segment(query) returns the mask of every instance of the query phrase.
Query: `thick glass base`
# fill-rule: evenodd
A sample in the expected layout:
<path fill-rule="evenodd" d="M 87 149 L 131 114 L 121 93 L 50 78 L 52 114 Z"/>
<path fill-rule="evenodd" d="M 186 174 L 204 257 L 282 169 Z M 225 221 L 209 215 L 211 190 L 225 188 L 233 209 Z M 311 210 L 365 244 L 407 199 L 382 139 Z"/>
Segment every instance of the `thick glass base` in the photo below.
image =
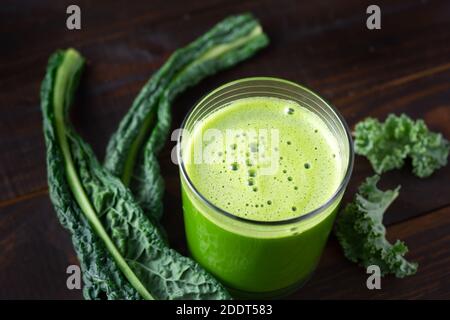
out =
<path fill-rule="evenodd" d="M 234 299 L 252 300 L 268 300 L 273 299 L 275 300 L 284 298 L 295 292 L 305 285 L 309 280 L 312 277 L 313 273 L 312 273 L 304 279 L 288 287 L 280 289 L 274 291 L 264 292 L 250 292 L 234 289 L 227 286 L 227 289 Z"/>

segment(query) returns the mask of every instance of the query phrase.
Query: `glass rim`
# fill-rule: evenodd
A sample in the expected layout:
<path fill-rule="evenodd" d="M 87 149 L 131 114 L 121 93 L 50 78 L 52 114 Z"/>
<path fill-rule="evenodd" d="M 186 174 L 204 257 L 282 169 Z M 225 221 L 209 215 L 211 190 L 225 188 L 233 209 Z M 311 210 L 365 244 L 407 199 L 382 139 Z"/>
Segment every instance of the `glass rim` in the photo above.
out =
<path fill-rule="evenodd" d="M 324 211 L 331 206 L 341 193 L 346 187 L 350 179 L 353 168 L 354 158 L 354 148 L 350 130 L 344 118 L 336 109 L 333 105 L 317 94 L 306 87 L 291 81 L 279 78 L 271 77 L 246 77 L 226 83 L 216 88 L 202 97 L 190 108 L 181 125 L 181 134 L 178 135 L 177 142 L 177 150 L 178 164 L 180 171 L 188 186 L 200 200 L 213 210 L 231 219 L 249 224 L 267 226 L 276 226 L 287 225 L 307 220 L 315 216 Z M 182 140 L 182 133 L 185 128 L 187 121 L 197 107 L 209 97 L 226 88 L 239 83 L 258 81 L 270 81 L 287 84 L 295 87 L 312 95 L 325 105 L 332 110 L 335 115 L 344 129 L 349 147 L 349 154 L 348 163 L 344 177 L 336 190 L 323 204 L 315 209 L 301 215 L 291 218 L 281 220 L 269 221 L 262 221 L 245 218 L 233 214 L 219 207 L 206 198 L 195 186 L 188 174 L 183 161 L 181 144 Z"/>

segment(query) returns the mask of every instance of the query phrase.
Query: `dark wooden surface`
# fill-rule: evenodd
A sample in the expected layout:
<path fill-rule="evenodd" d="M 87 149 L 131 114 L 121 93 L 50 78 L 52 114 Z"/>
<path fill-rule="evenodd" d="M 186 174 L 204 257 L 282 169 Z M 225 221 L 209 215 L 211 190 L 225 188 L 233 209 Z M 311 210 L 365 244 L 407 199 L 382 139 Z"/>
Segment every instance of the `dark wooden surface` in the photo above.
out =
<path fill-rule="evenodd" d="M 390 112 L 404 112 L 416 118 L 424 118 L 431 128 L 450 138 L 450 2 L 445 0 L 427 1 L 377 1 L 382 10 L 382 30 L 370 31 L 365 28 L 366 7 L 371 3 L 359 0 L 339 1 L 245 1 L 239 0 L 177 1 L 3 1 L 0 7 L 0 102 L 0 298 L 67 299 L 81 298 L 81 291 L 69 291 L 65 286 L 67 265 L 77 263 L 68 234 L 60 227 L 48 197 L 46 178 L 44 143 L 42 133 L 38 91 L 48 57 L 56 48 L 75 47 L 89 60 L 74 107 L 73 120 L 77 128 L 102 159 L 108 139 L 146 79 L 167 59 L 171 52 L 191 41 L 227 15 L 251 10 L 260 20 L 271 39 L 271 46 L 245 63 L 210 78 L 181 96 L 173 106 L 173 128 L 178 127 L 187 111 L 203 94 L 225 82 L 247 76 L 276 76 L 302 83 L 323 95 L 341 111 L 351 126 L 368 115 L 383 118 Z M 386 216 L 389 239 L 404 239 L 410 247 L 409 258 L 420 263 L 418 274 L 407 279 L 384 278 L 381 291 L 370 291 L 365 287 L 366 275 L 364 270 L 346 260 L 334 238 L 330 239 L 316 274 L 306 286 L 290 297 L 294 299 L 403 298 L 450 299 L 450 165 L 424 180 L 412 176 L 409 167 L 383 176 L 382 187 L 403 186 L 400 195 Z M 169 142 L 159 158 L 166 183 L 164 223 L 173 247 L 187 254 L 182 224 L 178 170 L 170 161 L 170 152 L 174 142 Z M 65 28 L 66 6 L 73 3 L 79 4 L 82 11 L 82 31 L 69 31 Z M 346 197 L 350 197 L 359 183 L 373 172 L 365 159 L 357 156 L 354 173 Z"/>

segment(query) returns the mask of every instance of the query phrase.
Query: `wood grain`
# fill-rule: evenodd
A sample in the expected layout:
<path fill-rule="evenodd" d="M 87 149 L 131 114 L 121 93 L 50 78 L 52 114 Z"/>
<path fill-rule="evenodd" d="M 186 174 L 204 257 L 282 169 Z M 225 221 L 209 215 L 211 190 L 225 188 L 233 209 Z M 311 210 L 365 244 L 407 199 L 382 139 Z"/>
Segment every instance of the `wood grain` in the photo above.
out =
<path fill-rule="evenodd" d="M 107 141 L 144 82 L 159 68 L 173 51 L 191 41 L 227 15 L 247 11 L 253 12 L 261 21 L 271 40 L 271 45 L 255 57 L 237 67 L 209 78 L 182 95 L 173 105 L 173 128 L 178 127 L 191 106 L 207 92 L 225 82 L 248 76 L 272 76 L 281 77 L 306 85 L 330 101 L 344 116 L 350 126 L 368 116 L 383 118 L 391 112 L 408 114 L 415 118 L 424 118 L 431 128 L 450 138 L 450 2 L 444 0 L 424 1 L 417 0 L 377 1 L 382 10 L 382 30 L 368 31 L 365 26 L 367 1 L 311 1 L 277 0 L 246 1 L 228 0 L 193 1 L 29 1 L 21 2 L 6 0 L 0 7 L 0 33 L 3 39 L 0 54 L 0 236 L 0 298 L 79 298 L 81 293 L 68 291 L 65 287 L 65 267 L 76 260 L 68 236 L 58 224 L 47 195 L 45 156 L 39 101 L 39 86 L 45 71 L 46 60 L 54 50 L 71 46 L 79 49 L 88 60 L 72 115 L 76 127 L 102 159 Z M 411 248 L 411 255 L 425 265 L 414 278 L 402 280 L 389 279 L 381 292 L 368 292 L 363 290 L 365 274 L 343 258 L 335 241 L 331 239 L 317 274 L 294 298 L 419 298 L 444 298 L 450 295 L 450 286 L 440 274 L 446 271 L 448 239 L 440 235 L 449 228 L 450 184 L 450 166 L 440 170 L 428 179 L 418 179 L 411 174 L 411 167 L 406 168 L 383 175 L 381 186 L 387 188 L 402 184 L 401 192 L 386 217 L 386 223 L 392 225 L 393 235 L 405 236 Z M 167 227 L 170 240 L 174 247 L 186 254 L 181 212 L 178 169 L 170 160 L 170 153 L 174 143 L 169 141 L 159 157 L 166 184 L 164 223 Z M 357 157 L 353 176 L 345 200 L 351 198 L 359 183 L 373 172 L 365 158 Z M 82 8 L 82 31 L 68 31 L 65 27 L 65 7 L 75 2 Z M 428 223 L 429 229 L 423 229 L 420 223 Z"/>
<path fill-rule="evenodd" d="M 320 264 L 313 278 L 302 288 L 290 297 L 294 299 L 434 299 L 450 299 L 450 271 L 448 267 L 450 263 L 450 206 L 437 211 L 396 225 L 388 228 L 388 238 L 392 241 L 399 239 L 405 240 L 411 251 L 406 258 L 419 263 L 419 270 L 415 275 L 401 280 L 391 276 L 381 278 L 381 290 L 368 290 L 366 285 L 367 275 L 364 268 L 359 267 L 344 258 L 336 239 L 331 239 L 327 246 Z"/>
<path fill-rule="evenodd" d="M 67 277 L 66 270 L 69 265 L 79 264 L 73 250 L 69 234 L 60 226 L 47 195 L 40 195 L 0 209 L 0 246 L 1 250 L 0 261 L 0 299 L 72 299 L 81 298 L 81 290 L 67 290 L 66 281 Z"/>

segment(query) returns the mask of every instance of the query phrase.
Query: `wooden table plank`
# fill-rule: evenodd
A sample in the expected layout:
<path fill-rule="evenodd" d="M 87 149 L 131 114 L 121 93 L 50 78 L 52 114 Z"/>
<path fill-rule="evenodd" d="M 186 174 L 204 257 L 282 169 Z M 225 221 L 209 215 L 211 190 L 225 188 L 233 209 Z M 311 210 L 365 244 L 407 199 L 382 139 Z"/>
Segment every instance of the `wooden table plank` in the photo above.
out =
<path fill-rule="evenodd" d="M 210 78 L 181 96 L 173 106 L 173 128 L 178 127 L 189 109 L 204 94 L 223 83 L 243 77 L 260 75 L 282 77 L 304 84 L 321 94 L 340 110 L 351 126 L 368 115 L 383 118 L 391 112 L 405 112 L 415 118 L 424 118 L 431 128 L 450 136 L 450 2 L 444 0 L 426 1 L 378 1 L 382 11 L 382 30 L 368 31 L 365 27 L 365 8 L 372 2 L 359 0 L 339 1 L 275 1 L 266 0 L 249 2 L 222 0 L 200 1 L 114 1 L 80 1 L 84 29 L 74 32 L 66 31 L 64 23 L 66 7 L 71 1 L 47 1 L 29 2 L 18 9 L 16 1 L 5 1 L 0 8 L 0 31 L 4 45 L 0 53 L 0 92 L 3 109 L 0 118 L 0 256 L 0 297 L 45 298 L 78 298 L 80 293 L 65 290 L 65 266 L 76 261 L 69 239 L 57 222 L 48 198 L 45 168 L 45 149 L 42 133 L 38 91 L 49 54 L 58 48 L 72 46 L 80 50 L 87 58 L 88 63 L 72 114 L 74 124 L 102 159 L 108 139 L 143 84 L 153 72 L 159 68 L 173 51 L 189 42 L 227 15 L 250 10 L 261 20 L 272 41 L 270 46 L 255 57 L 237 67 Z M 439 232 L 448 231 L 448 207 L 450 203 L 450 165 L 426 179 L 418 179 L 411 174 L 409 167 L 383 175 L 381 186 L 386 188 L 401 184 L 403 189 L 386 217 L 387 224 L 394 224 L 392 235 L 406 229 L 411 248 L 420 248 L 416 257 L 428 266 L 415 277 L 403 280 L 388 279 L 382 292 L 366 292 L 364 272 L 343 259 L 335 240 L 331 240 L 317 274 L 309 284 L 294 297 L 301 298 L 388 297 L 448 297 L 449 284 L 437 272 L 447 260 L 432 262 L 437 256 L 427 255 L 425 243 L 438 251 L 441 244 L 448 244 Z M 173 143 L 169 142 L 159 158 L 166 183 L 164 224 L 169 227 L 169 239 L 177 249 L 186 254 L 181 212 L 178 170 L 169 160 Z M 351 198 L 359 183 L 373 173 L 366 159 L 357 156 L 354 173 L 346 197 Z M 444 224 L 420 231 L 421 223 L 432 223 L 436 219 Z M 326 285 L 327 280 L 336 282 L 336 291 Z M 423 290 L 406 292 L 414 286 L 421 286 Z M 357 288 L 352 293 L 346 279 Z M 428 273 L 431 281 L 425 284 Z"/>
<path fill-rule="evenodd" d="M 57 219 L 47 194 L 43 194 L 0 209 L 0 299 L 78 299 L 82 298 L 80 290 L 69 291 L 66 286 L 66 270 L 69 265 L 79 264 L 73 249 L 69 234 L 62 228 Z"/>
<path fill-rule="evenodd" d="M 381 282 L 381 290 L 368 290 L 366 286 L 367 275 L 364 269 L 345 259 L 337 241 L 334 237 L 329 241 L 317 271 L 311 280 L 301 289 L 290 297 L 296 299 L 450 299 L 450 206 L 442 209 L 393 226 L 388 229 L 388 238 L 392 241 L 399 239 L 405 241 L 411 251 L 406 255 L 409 260 L 419 262 L 418 272 L 413 276 L 401 279 L 390 276 L 383 278 Z"/>

